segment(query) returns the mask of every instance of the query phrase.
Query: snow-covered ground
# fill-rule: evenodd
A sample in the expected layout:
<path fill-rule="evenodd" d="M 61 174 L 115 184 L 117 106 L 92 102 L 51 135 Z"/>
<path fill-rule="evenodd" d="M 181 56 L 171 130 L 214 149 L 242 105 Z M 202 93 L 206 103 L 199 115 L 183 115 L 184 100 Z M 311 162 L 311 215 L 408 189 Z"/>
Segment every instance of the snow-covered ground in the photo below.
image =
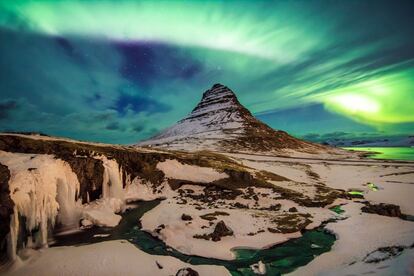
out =
<path fill-rule="evenodd" d="M 16 247 L 18 223 L 17 215 L 21 214 L 28 217 L 26 228 L 30 230 L 40 227 L 40 234 L 33 247 L 46 247 L 48 237 L 47 225 L 57 220 L 64 225 L 77 227 L 80 220 L 84 225 L 113 226 L 118 224 L 126 203 L 136 200 L 151 200 L 162 197 L 167 199 L 141 217 L 143 229 L 165 241 L 167 245 L 187 254 L 224 259 L 234 259 L 232 250 L 236 248 L 265 248 L 302 235 L 298 229 L 285 233 L 268 230 L 277 227 L 284 217 L 291 216 L 295 221 L 290 224 L 296 225 L 310 219 L 303 228 L 310 229 L 317 227 L 324 221 L 337 216 L 329 207 L 336 204 L 343 204 L 346 219 L 327 224 L 326 228 L 336 235 L 337 239 L 331 251 L 317 257 L 310 263 L 294 272 L 295 275 L 343 275 L 374 271 L 379 274 L 388 275 L 397 272 L 408 276 L 413 266 L 413 249 L 408 248 L 414 244 L 414 222 L 373 214 L 361 213 L 361 200 L 337 199 L 332 205 L 321 207 L 306 207 L 299 202 L 282 196 L 268 187 L 256 187 L 240 188 L 231 196 L 216 196 L 214 191 L 206 191 L 206 186 L 215 181 L 225 181 L 230 175 L 215 168 L 184 164 L 172 158 L 157 163 L 156 168 L 165 174 L 165 180 L 156 186 L 139 178 L 132 179 L 122 174 L 119 164 L 113 159 L 97 154 L 93 157 L 102 161 L 104 169 L 101 199 L 83 204 L 75 198 L 81 186 L 69 164 L 51 155 L 0 152 L 0 163 L 7 165 L 11 174 L 9 185 L 11 198 L 16 204 L 11 226 L 11 246 Z M 411 198 L 414 193 L 414 162 L 390 162 L 353 158 L 335 160 L 319 158 L 270 156 L 232 153 L 227 155 L 253 175 L 259 175 L 261 170 L 287 178 L 283 180 L 266 180 L 270 183 L 282 189 L 313 199 L 325 192 L 317 189 L 323 187 L 345 190 L 356 189 L 363 191 L 365 199 L 373 203 L 388 203 L 400 205 L 403 214 L 414 215 L 414 205 Z M 194 267 L 171 257 L 150 256 L 124 241 L 112 241 L 87 246 L 46 248 L 33 252 L 28 249 L 16 261 L 15 275 L 43 275 L 47 274 L 72 275 L 78 272 L 87 275 L 95 274 L 152 275 L 174 275 L 181 267 L 192 267 L 202 275 L 228 275 L 224 267 L 198 266 Z M 402 253 L 378 263 L 366 263 L 365 258 L 381 247 L 404 246 Z M 221 219 L 233 233 L 216 241 L 193 237 L 211 234 Z M 182 186 L 177 190 L 172 190 L 168 183 L 169 178 L 203 184 Z M 211 221 L 202 218 L 203 215 L 217 213 Z M 366 183 L 374 183 L 380 190 L 372 191 Z M 191 216 L 191 220 L 183 219 L 182 214 Z M 123 176 L 128 178 L 123 188 Z M 159 270 L 155 260 L 164 268 Z M 29 259 L 25 257 L 26 252 L 31 252 Z M 56 268 L 50 267 L 50 263 L 56 263 Z"/>
<path fill-rule="evenodd" d="M 222 173 L 218 172 L 212 168 L 202 167 L 191 165 L 183 164 L 174 159 L 170 159 L 163 162 L 159 162 L 156 167 L 160 170 L 164 172 L 165 176 L 168 178 L 184 180 L 201 183 L 207 183 L 211 182 L 228 177 L 227 173 Z"/>
<path fill-rule="evenodd" d="M 414 222 L 396 218 L 364 213 L 360 210 L 363 205 L 350 200 L 340 200 L 335 203 L 346 204 L 341 208 L 346 211 L 344 215 L 349 218 L 329 224 L 325 227 L 336 235 L 337 239 L 331 251 L 317 257 L 310 263 L 290 274 L 294 275 L 360 275 L 364 274 L 387 275 L 414 275 L 414 249 L 410 248 L 414 243 Z M 387 203 L 400 205 L 402 213 L 414 216 L 414 204 L 412 200 L 414 193 L 414 162 L 389 162 L 370 160 L 328 160 L 259 156 L 236 154 L 227 154 L 246 165 L 258 169 L 270 171 L 291 179 L 310 182 L 315 181 L 309 178 L 301 169 L 307 168 L 318 175 L 317 180 L 333 188 L 346 190 L 351 189 L 363 190 L 365 199 L 375 203 Z M 363 262 L 367 255 L 383 247 L 391 247 L 393 246 L 402 246 L 406 248 L 401 254 L 376 263 L 369 263 Z M 366 183 L 373 183 L 379 187 L 379 191 L 373 191 L 367 187 Z M 297 185 L 296 190 L 300 191 L 301 187 Z M 291 184 L 290 189 L 296 189 Z"/>
<path fill-rule="evenodd" d="M 261 211 L 238 209 L 226 209 L 228 208 L 216 209 L 198 210 L 191 206 L 177 204 L 166 200 L 152 210 L 146 213 L 142 219 L 143 229 L 150 232 L 165 241 L 168 245 L 185 254 L 229 260 L 236 258 L 231 249 L 240 248 L 267 248 L 273 245 L 286 241 L 291 238 L 296 238 L 301 236 L 300 232 L 296 232 L 287 234 L 277 233 L 271 233 L 267 231 L 250 236 L 248 233 L 255 233 L 261 229 L 266 229 L 272 216 L 265 212 Z M 232 236 L 221 237 L 221 241 L 216 242 L 193 238 L 194 235 L 208 234 L 212 232 L 216 223 L 222 219 L 233 232 Z M 229 215 L 219 215 L 212 226 L 208 221 L 201 218 L 202 215 L 214 213 L 215 212 L 224 212 Z M 183 221 L 181 218 L 182 214 L 190 215 L 193 219 L 192 221 Z M 161 223 L 167 226 L 157 235 L 155 231 Z"/>
<path fill-rule="evenodd" d="M 89 245 L 79 246 L 57 247 L 49 248 L 37 251 L 31 250 L 25 253 L 33 255 L 27 261 L 23 261 L 15 264 L 12 271 L 8 271 L 6 275 L 15 276 L 20 276 L 30 275 L 34 276 L 55 275 L 67 276 L 78 275 L 135 275 L 139 276 L 158 275 L 176 275 L 178 270 L 189 267 L 195 270 L 202 276 L 216 275 L 219 276 L 231 274 L 224 267 L 209 265 L 191 265 L 169 256 L 158 256 L 147 254 L 125 240 L 113 240 Z"/>
<path fill-rule="evenodd" d="M 330 251 L 317 257 L 309 264 L 296 270 L 292 275 L 351 275 L 351 272 L 360 275 L 364 272 L 374 271 L 383 275 L 413 275 L 408 273 L 400 274 L 393 270 L 389 269 L 381 270 L 376 268 L 386 266 L 385 264 L 367 263 L 363 262 L 364 258 L 370 253 L 382 247 L 399 246 L 410 247 L 414 242 L 414 222 L 406 221 L 396 218 L 363 213 L 360 212 L 361 204 L 353 203 L 342 206 L 348 219 L 328 224 L 326 228 L 337 235 L 337 240 Z M 409 271 L 413 272 L 414 264 L 414 260 L 402 255 L 399 261 L 390 260 L 397 263 L 400 271 Z M 413 256 L 412 250 L 407 249 L 406 254 Z"/>

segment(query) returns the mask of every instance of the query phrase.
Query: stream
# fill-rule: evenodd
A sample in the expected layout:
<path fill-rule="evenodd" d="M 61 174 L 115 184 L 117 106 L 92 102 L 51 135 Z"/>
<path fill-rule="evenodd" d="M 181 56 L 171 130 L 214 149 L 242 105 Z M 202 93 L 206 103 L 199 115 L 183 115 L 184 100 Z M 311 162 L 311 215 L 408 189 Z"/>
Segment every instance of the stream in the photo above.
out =
<path fill-rule="evenodd" d="M 234 250 L 236 256 L 236 260 L 222 260 L 183 254 L 176 250 L 168 246 L 162 241 L 148 233 L 140 229 L 141 227 L 139 220 L 145 213 L 158 205 L 160 201 L 156 200 L 153 201 L 143 201 L 136 203 L 132 209 L 128 210 L 123 214 L 119 225 L 113 228 L 96 227 L 62 235 L 58 234 L 54 236 L 54 240 L 51 246 L 77 246 L 111 240 L 123 239 L 127 240 L 145 252 L 154 255 L 165 255 L 172 256 L 190 264 L 197 265 L 217 265 L 226 267 L 234 276 L 243 275 L 255 275 L 249 265 L 255 264 L 261 261 L 266 265 L 267 275 L 279 275 L 291 272 L 297 268 L 305 265 L 311 261 L 317 256 L 330 250 L 335 241 L 334 235 L 327 233 L 321 228 L 304 232 L 302 237 L 290 240 L 267 249 L 253 250 L 255 249 L 240 249 Z"/>

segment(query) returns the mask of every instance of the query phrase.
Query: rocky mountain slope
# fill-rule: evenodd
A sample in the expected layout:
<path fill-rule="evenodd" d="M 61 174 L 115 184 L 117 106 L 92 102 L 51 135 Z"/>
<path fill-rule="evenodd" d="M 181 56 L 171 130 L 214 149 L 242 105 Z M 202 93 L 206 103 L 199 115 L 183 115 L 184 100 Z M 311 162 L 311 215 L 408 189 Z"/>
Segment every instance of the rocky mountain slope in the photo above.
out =
<path fill-rule="evenodd" d="M 138 143 L 139 146 L 152 146 L 164 148 L 183 150 L 198 150 L 205 149 L 219 151 L 267 152 L 281 153 L 291 151 L 308 153 L 339 152 L 331 148 L 297 139 L 280 130 L 275 130 L 257 119 L 239 102 L 234 92 L 224 85 L 219 84 L 215 84 L 203 94 L 202 99 L 189 115 L 172 126 L 149 140 Z"/>

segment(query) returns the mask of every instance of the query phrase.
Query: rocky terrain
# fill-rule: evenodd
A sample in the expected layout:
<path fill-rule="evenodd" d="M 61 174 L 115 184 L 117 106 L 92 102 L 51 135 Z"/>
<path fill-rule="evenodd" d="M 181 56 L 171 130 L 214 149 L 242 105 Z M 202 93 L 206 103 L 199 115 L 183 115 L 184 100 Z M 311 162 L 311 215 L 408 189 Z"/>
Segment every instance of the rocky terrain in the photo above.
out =
<path fill-rule="evenodd" d="M 275 131 L 256 119 L 240 104 L 232 91 L 221 85 L 214 85 L 189 116 L 156 137 L 143 143 L 144 147 L 91 143 L 33 134 L 0 133 L 0 237 L 1 241 L 0 274 L 21 275 L 41 275 L 61 273 L 65 275 L 91 274 L 95 272 L 130 275 L 229 275 L 227 264 L 240 258 L 239 249 L 265 250 L 302 237 L 315 228 L 335 235 L 336 241 L 326 254 L 315 253 L 323 242 L 307 244 L 310 254 L 302 264 L 283 270 L 298 275 L 340 275 L 369 273 L 409 275 L 414 253 L 414 206 L 412 202 L 414 164 L 409 162 L 369 160 L 352 153 L 298 140 L 282 131 Z M 156 199 L 161 201 L 144 213 L 129 231 L 144 231 L 166 246 L 164 253 L 151 255 L 144 248 L 132 246 L 134 239 L 103 240 L 99 243 L 83 244 L 76 246 L 53 246 L 58 236 L 101 229 L 116 229 L 137 201 L 151 201 Z M 231 270 L 232 275 L 274 274 L 276 262 L 262 258 L 256 263 Z M 191 263 L 191 258 L 209 258 L 210 264 Z M 103 265 L 98 258 L 108 260 Z M 55 269 L 48 266 L 53 261 Z M 110 233 L 96 237 L 107 237 Z"/>

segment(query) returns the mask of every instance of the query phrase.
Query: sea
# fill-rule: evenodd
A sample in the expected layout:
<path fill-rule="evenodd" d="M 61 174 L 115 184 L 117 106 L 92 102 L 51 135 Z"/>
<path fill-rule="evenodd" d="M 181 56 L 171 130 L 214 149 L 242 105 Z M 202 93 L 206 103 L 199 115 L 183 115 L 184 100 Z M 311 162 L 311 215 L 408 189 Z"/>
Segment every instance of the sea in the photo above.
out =
<path fill-rule="evenodd" d="M 372 152 L 372 155 L 369 156 L 369 158 L 379 159 L 402 160 L 409 160 L 414 161 L 414 147 L 344 147 L 344 149 L 360 151 L 365 151 Z"/>

